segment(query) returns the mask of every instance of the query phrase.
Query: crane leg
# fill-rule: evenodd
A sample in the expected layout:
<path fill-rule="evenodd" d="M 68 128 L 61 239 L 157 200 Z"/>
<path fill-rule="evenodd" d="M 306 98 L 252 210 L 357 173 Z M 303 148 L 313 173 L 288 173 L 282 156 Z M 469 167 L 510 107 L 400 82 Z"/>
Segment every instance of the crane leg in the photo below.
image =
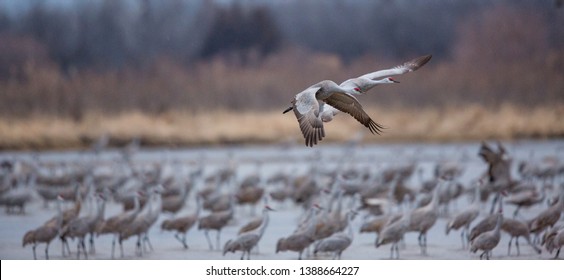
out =
<path fill-rule="evenodd" d="M 143 235 L 143 239 L 144 243 L 143 244 L 147 243 L 145 244 L 147 244 L 149 249 L 151 250 L 149 251 L 153 251 L 153 248 L 148 236 L 148 233 L 146 233 Z"/>
<path fill-rule="evenodd" d="M 513 237 L 511 237 L 508 244 L 508 251 L 507 255 L 509 256 L 511 251 L 511 248 Z"/>
<path fill-rule="evenodd" d="M 116 240 L 116 235 L 113 236 L 112 245 L 111 258 L 114 259 L 115 246 Z"/>
<path fill-rule="evenodd" d="M 88 257 L 85 244 L 84 237 L 81 242 L 84 254 L 85 259 L 88 259 Z"/>
<path fill-rule="evenodd" d="M 217 249 L 220 250 L 220 234 L 221 230 L 218 230 L 217 233 L 216 237 L 216 241 Z"/>
<path fill-rule="evenodd" d="M 136 244 L 136 255 L 141 257 L 142 253 L 141 235 L 138 235 L 138 238 Z"/>
<path fill-rule="evenodd" d="M 516 218 L 520 209 L 520 206 L 517 206 L 513 214 L 513 218 Z"/>
<path fill-rule="evenodd" d="M 80 249 L 81 243 L 79 238 L 77 245 L 77 259 L 80 259 L 80 253 L 81 251 Z"/>
<path fill-rule="evenodd" d="M 34 242 L 34 246 L 33 244 L 32 248 L 34 259 L 35 260 L 37 260 L 36 253 L 36 246 L 37 246 Z"/>
<path fill-rule="evenodd" d="M 68 255 L 70 256 L 72 254 L 68 240 L 65 239 L 67 238 L 64 238 L 63 241 L 67 249 Z"/>
<path fill-rule="evenodd" d="M 520 256 L 520 251 L 519 244 L 518 239 L 519 241 L 519 237 L 516 237 L 516 241 L 515 243 L 517 250 L 517 256 Z"/>
<path fill-rule="evenodd" d="M 49 243 L 47 243 L 45 248 L 45 252 L 46 260 L 49 260 L 49 256 L 48 251 L 49 247 Z"/>
<path fill-rule="evenodd" d="M 184 246 L 185 249 L 188 249 L 189 247 L 186 242 L 186 232 L 184 232 L 182 236 L 182 242 Z"/>
<path fill-rule="evenodd" d="M 206 238 L 208 242 L 209 248 L 211 250 L 213 250 L 213 246 L 211 241 L 209 237 L 209 233 L 208 230 L 205 230 L 204 233 Z"/>
<path fill-rule="evenodd" d="M 63 244 L 63 255 L 65 255 L 64 253 L 64 249 L 66 246 L 66 251 L 67 251 L 69 258 L 72 254 L 72 251 L 71 251 L 69 243 L 66 237 L 61 237 L 61 240 Z"/>
<path fill-rule="evenodd" d="M 561 249 L 561 246 L 557 251 L 554 257 L 554 259 L 558 259 L 559 254 Z"/>
<path fill-rule="evenodd" d="M 123 245 L 121 238 L 118 240 L 120 248 L 120 252 L 121 258 L 124 258 L 124 254 Z"/>
<path fill-rule="evenodd" d="M 92 233 L 90 233 L 90 237 L 89 241 L 90 247 L 90 252 L 91 254 L 95 254 L 94 236 L 94 234 Z"/>
<path fill-rule="evenodd" d="M 61 237 L 59 239 L 61 240 L 62 250 L 62 256 L 65 257 L 66 255 L 65 245 L 69 246 L 68 245 L 66 242 L 65 238 Z M 69 253 L 70 255 L 70 252 Z"/>

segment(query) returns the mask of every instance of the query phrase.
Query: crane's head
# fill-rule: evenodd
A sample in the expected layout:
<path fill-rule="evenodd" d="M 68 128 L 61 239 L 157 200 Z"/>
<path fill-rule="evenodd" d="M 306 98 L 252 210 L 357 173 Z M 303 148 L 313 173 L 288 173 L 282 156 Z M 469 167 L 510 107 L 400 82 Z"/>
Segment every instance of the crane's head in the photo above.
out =
<path fill-rule="evenodd" d="M 400 82 L 396 80 L 391 77 L 389 77 L 382 80 L 386 83 L 400 83 Z"/>

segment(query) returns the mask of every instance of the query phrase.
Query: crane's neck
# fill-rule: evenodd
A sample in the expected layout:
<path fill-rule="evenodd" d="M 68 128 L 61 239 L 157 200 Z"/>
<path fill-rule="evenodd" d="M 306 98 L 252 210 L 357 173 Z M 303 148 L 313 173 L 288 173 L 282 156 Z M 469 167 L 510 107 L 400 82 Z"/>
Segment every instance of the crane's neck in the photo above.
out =
<path fill-rule="evenodd" d="M 133 212 L 137 212 L 140 211 L 140 206 L 139 195 L 135 195 L 134 198 L 134 205 Z"/>
<path fill-rule="evenodd" d="M 198 218 L 201 210 L 201 200 L 198 196 L 196 199 L 196 206 L 195 217 Z"/>
<path fill-rule="evenodd" d="M 500 230 L 503 220 L 503 215 L 502 213 L 498 213 L 496 225 L 494 232 L 494 233 L 496 236 L 500 234 Z"/>
<path fill-rule="evenodd" d="M 334 217 L 340 217 L 341 215 L 342 209 L 343 191 L 341 190 L 339 190 L 337 201 L 337 207 L 334 214 Z"/>
<path fill-rule="evenodd" d="M 472 204 L 473 205 L 477 207 L 479 207 L 481 204 L 481 194 L 480 185 L 477 185 L 475 188 L 474 192 L 474 196 Z"/>
<path fill-rule="evenodd" d="M 429 202 L 429 206 L 432 210 L 436 211 L 434 210 L 438 209 L 439 199 L 441 188 L 443 184 L 440 182 L 438 183 L 433 193 L 433 194 L 430 204 Z"/>
<path fill-rule="evenodd" d="M 155 193 L 154 198 L 154 203 L 151 208 L 151 212 L 155 214 L 157 214 L 161 212 L 162 208 L 162 195 L 161 197 L 160 193 Z"/>
<path fill-rule="evenodd" d="M 96 216 L 96 220 L 99 220 L 103 218 L 105 213 L 105 199 L 100 199 L 100 201 L 98 203 L 98 207 Z"/>
<path fill-rule="evenodd" d="M 267 226 L 268 226 L 269 221 L 269 217 L 268 210 L 265 209 L 263 215 L 263 222 L 259 231 L 259 237 L 260 239 L 263 235 Z"/>
<path fill-rule="evenodd" d="M 57 229 L 59 233 L 60 233 L 62 226 L 64 217 L 63 216 L 61 201 L 61 199 L 57 199 L 56 210 L 57 208 Z"/>
<path fill-rule="evenodd" d="M 309 236 L 313 236 L 315 232 L 317 223 L 317 213 L 316 209 L 312 209 L 311 212 L 311 217 L 308 225 L 306 229 L 305 234 Z"/>
<path fill-rule="evenodd" d="M 347 213 L 347 236 L 352 240 L 354 236 L 352 225 L 352 222 L 354 215 L 352 212 L 348 212 L 350 213 Z"/>

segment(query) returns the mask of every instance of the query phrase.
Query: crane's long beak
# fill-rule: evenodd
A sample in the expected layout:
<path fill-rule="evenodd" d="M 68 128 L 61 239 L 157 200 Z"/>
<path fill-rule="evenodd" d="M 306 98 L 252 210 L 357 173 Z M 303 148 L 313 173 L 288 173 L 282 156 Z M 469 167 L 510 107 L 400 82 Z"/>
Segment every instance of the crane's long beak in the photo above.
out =
<path fill-rule="evenodd" d="M 292 106 L 283 111 L 283 115 L 284 114 L 292 110 L 294 108 Z"/>

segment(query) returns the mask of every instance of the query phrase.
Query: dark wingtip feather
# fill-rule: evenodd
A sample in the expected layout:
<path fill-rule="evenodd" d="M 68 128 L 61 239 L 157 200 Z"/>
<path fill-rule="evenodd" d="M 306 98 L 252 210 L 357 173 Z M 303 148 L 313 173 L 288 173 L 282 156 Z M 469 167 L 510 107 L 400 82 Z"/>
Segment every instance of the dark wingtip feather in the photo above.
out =
<path fill-rule="evenodd" d="M 419 58 L 416 59 L 417 68 L 419 68 L 426 64 L 432 57 L 432 55 L 428 54 L 430 55 L 423 56 Z"/>
<path fill-rule="evenodd" d="M 382 134 L 384 129 L 386 129 L 387 128 L 371 120 L 366 126 L 368 127 L 371 132 L 371 133 L 380 135 Z"/>

